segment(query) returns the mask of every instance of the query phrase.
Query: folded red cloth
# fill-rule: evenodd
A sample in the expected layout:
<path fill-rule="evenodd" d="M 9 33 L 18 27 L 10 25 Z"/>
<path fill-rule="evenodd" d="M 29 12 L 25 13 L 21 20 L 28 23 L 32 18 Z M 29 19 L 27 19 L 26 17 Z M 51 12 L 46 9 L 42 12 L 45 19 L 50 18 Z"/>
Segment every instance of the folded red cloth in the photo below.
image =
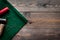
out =
<path fill-rule="evenodd" d="M 1 15 L 7 12 L 9 9 L 10 8 L 6 7 L 1 10 L 0 11 L 0 15 Z"/>

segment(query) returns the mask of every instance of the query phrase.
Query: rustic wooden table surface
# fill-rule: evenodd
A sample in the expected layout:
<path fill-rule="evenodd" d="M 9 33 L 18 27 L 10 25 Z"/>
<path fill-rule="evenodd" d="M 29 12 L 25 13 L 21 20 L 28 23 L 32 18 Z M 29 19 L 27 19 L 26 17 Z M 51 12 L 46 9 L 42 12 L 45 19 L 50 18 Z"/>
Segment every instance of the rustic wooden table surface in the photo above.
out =
<path fill-rule="evenodd" d="M 42 8 L 38 8 L 38 6 L 35 6 L 36 3 L 35 4 L 33 2 L 35 2 L 35 0 L 32 1 L 32 0 L 30 2 L 28 1 L 28 3 L 27 3 L 27 1 L 25 0 L 25 1 L 15 0 L 13 1 L 11 0 L 10 2 L 21 12 L 21 11 L 24 13 L 24 11 L 26 11 L 27 10 L 28 13 L 27 14 L 24 14 L 27 19 L 30 21 L 14 37 L 12 40 L 60 40 L 60 8 L 54 8 L 54 6 L 56 7 L 58 7 L 58 6 L 57 6 L 58 4 L 60 4 L 60 2 L 56 0 L 51 0 L 51 4 L 53 4 L 53 7 L 51 6 L 50 7 L 52 7 L 52 8 L 43 8 L 43 7 Z M 43 4 L 46 3 L 47 1 L 44 2 L 44 0 L 42 0 Z M 32 5 L 27 4 L 31 2 L 32 3 Z M 57 4 L 57 5 L 54 5 L 54 4 Z M 44 11 L 47 11 L 47 12 L 44 12 Z M 40 11 L 42 11 L 41 13 Z M 35 8 L 35 7 L 37 7 Z M 28 10 L 30 10 L 28 11 Z M 56 10 L 54 11 L 54 10 Z M 60 7 L 60 6 L 59 7 Z M 30 12 L 29 12 L 30 11 Z"/>
<path fill-rule="evenodd" d="M 32 17 L 28 17 L 29 21 L 30 22 L 26 24 L 20 31 L 13 39 L 14 40 L 60 40 L 60 13 L 36 13 L 38 14 L 32 13 L 30 16 Z"/>

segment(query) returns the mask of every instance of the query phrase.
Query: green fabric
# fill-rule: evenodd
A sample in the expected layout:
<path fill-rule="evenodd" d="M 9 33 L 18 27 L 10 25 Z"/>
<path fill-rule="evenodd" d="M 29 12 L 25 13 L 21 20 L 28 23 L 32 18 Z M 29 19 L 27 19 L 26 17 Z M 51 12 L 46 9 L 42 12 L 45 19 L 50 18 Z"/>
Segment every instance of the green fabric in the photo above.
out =
<path fill-rule="evenodd" d="M 25 17 L 21 15 L 11 4 L 7 1 L 0 1 L 0 9 L 2 9 L 7 6 L 8 8 L 9 6 L 9 11 L 5 14 L 2 16 L 0 16 L 2 18 L 6 18 L 7 19 L 7 23 L 4 29 L 4 33 L 3 34 L 0 38 L 0 40 L 12 40 L 12 39 L 15 35 L 27 22 L 28 21 L 24 18 Z"/>

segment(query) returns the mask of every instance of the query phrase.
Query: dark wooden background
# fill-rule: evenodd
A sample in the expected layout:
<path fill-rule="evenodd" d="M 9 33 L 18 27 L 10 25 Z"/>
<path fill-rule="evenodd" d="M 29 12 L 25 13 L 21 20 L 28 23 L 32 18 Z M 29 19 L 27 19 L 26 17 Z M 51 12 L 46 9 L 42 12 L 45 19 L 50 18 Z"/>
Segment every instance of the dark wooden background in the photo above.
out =
<path fill-rule="evenodd" d="M 46 1 L 42 0 L 43 1 L 37 0 L 40 2 L 42 2 L 41 5 L 39 5 L 40 3 L 36 6 L 35 4 L 39 2 L 36 2 L 36 0 L 35 1 L 33 0 L 34 1 L 30 0 L 31 1 L 25 0 L 13 0 L 15 1 L 11 0 L 10 2 L 22 13 L 23 13 L 23 15 L 27 18 L 29 22 L 16 34 L 12 40 L 60 40 L 60 0 L 50 0 L 52 1 L 44 0 Z M 47 4 L 46 3 L 49 5 L 47 7 L 43 7 L 43 4 Z M 49 3 L 46 2 L 51 2 Z M 32 2 L 32 6 L 31 4 Z M 28 1 L 28 2 L 27 3 L 27 1 Z"/>
<path fill-rule="evenodd" d="M 29 16 L 31 17 L 28 17 L 29 21 L 30 22 L 26 24 L 20 31 L 13 39 L 14 40 L 60 40 L 60 13 L 36 13 L 38 14 L 33 13 Z"/>

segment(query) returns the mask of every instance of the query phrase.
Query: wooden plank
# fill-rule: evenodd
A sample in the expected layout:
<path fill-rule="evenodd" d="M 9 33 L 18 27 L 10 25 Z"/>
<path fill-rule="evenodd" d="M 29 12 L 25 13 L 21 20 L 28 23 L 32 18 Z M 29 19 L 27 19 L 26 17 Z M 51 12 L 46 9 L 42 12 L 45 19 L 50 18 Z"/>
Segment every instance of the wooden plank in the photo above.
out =
<path fill-rule="evenodd" d="M 60 33 L 60 15 L 59 17 L 60 14 L 58 13 L 31 13 L 30 18 L 27 14 L 27 17 L 29 21 L 29 23 L 23 28 L 22 29 L 14 38 L 13 40 L 18 40 L 16 39 L 21 40 L 50 40 L 48 39 L 55 40 L 59 40 L 60 35 L 59 37 Z"/>

